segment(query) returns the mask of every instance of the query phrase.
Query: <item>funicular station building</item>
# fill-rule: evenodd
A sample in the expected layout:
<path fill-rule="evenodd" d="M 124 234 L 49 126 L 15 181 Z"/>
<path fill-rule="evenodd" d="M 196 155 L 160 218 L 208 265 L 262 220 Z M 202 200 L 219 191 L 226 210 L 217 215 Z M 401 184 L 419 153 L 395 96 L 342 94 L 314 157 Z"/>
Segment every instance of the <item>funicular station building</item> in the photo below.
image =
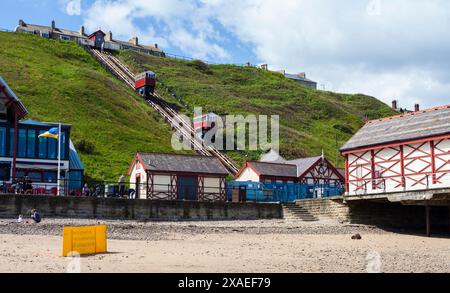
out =
<path fill-rule="evenodd" d="M 1 186 L 0 192 L 7 193 L 14 193 L 15 191 L 12 187 L 14 182 L 27 177 L 31 180 L 33 189 L 27 192 L 35 194 L 56 194 L 57 187 L 58 151 L 57 140 L 38 136 L 54 127 L 58 127 L 58 123 L 47 123 L 31 120 L 22 120 L 28 113 L 27 108 L 0 76 L 0 182 Z M 61 125 L 61 165 L 62 193 L 67 194 L 75 194 L 80 193 L 83 184 L 84 168 L 70 139 L 71 125 Z"/>
<path fill-rule="evenodd" d="M 370 121 L 352 138 L 341 149 L 346 161 L 345 176 L 346 201 L 379 201 L 395 203 L 401 203 L 405 205 L 422 205 L 426 207 L 426 219 L 428 235 L 430 227 L 430 209 L 442 210 L 450 207 L 450 105 L 441 107 L 399 115 L 387 118 Z"/>
<path fill-rule="evenodd" d="M 279 156 L 268 161 L 263 156 L 262 161 L 247 161 L 235 177 L 235 181 L 228 183 L 228 197 L 235 188 L 245 189 L 246 195 L 247 201 L 272 202 L 293 202 L 298 200 L 341 196 L 343 192 L 343 187 L 344 179 L 340 171 L 335 168 L 324 156 L 312 157 L 288 161 Z"/>

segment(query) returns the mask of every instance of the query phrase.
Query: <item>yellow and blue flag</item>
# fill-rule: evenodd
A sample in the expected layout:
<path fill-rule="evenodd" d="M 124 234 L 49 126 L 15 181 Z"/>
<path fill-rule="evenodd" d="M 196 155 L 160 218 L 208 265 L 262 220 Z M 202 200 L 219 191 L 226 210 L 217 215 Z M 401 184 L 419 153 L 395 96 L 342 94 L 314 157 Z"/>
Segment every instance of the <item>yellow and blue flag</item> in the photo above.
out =
<path fill-rule="evenodd" d="M 55 128 L 52 128 L 46 132 L 39 135 L 39 139 L 41 137 L 45 137 L 49 138 L 58 139 L 59 137 L 59 130 L 56 126 Z"/>

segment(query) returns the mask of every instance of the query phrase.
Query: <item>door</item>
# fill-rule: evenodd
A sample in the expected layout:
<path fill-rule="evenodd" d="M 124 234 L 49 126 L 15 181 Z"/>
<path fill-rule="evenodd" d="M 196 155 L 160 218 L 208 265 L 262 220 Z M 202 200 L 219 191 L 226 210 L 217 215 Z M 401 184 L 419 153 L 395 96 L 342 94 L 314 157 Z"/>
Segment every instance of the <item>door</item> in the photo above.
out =
<path fill-rule="evenodd" d="M 140 199 L 141 187 L 141 180 L 140 176 L 138 177 L 136 177 L 136 186 L 135 197 L 136 199 Z"/>
<path fill-rule="evenodd" d="M 187 200 L 194 201 L 198 200 L 197 187 L 197 177 L 195 176 L 179 176 L 177 181 L 178 197 L 179 200 Z"/>

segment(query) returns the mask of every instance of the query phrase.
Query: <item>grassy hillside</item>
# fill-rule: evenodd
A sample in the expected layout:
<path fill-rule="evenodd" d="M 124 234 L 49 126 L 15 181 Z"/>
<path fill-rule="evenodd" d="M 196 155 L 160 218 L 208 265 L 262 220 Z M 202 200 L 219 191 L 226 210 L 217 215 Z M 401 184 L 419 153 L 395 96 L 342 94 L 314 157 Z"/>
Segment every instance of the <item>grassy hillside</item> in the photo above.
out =
<path fill-rule="evenodd" d="M 364 124 L 365 117 L 371 119 L 390 115 L 394 112 L 386 105 L 375 98 L 363 95 L 350 95 L 307 89 L 277 73 L 269 72 L 249 67 L 240 67 L 228 65 L 214 65 L 208 66 L 198 61 L 189 62 L 171 59 L 167 59 L 126 51 L 120 53 L 118 57 L 127 63 L 134 71 L 138 72 L 148 69 L 155 71 L 158 76 L 158 85 L 160 93 L 174 103 L 188 106 L 181 109 L 187 113 L 193 106 L 202 106 L 205 112 L 211 111 L 221 115 L 228 114 L 251 114 L 280 115 L 281 125 L 280 133 L 281 145 L 281 154 L 289 159 L 307 156 L 320 155 L 323 148 L 328 157 L 333 161 L 336 156 L 336 137 L 339 148 Z M 230 152 L 230 156 L 240 163 L 247 159 L 258 159 L 260 152 Z M 176 94 L 178 101 L 168 93 Z M 338 164 L 343 165 L 342 157 Z"/>
<path fill-rule="evenodd" d="M 98 180 L 117 180 L 118 174 L 126 172 L 133 155 L 137 150 L 171 152 L 171 132 L 169 127 L 158 115 L 123 84 L 108 73 L 87 53 L 75 43 L 47 40 L 31 35 L 7 33 L 0 33 L 0 74 L 21 99 L 30 112 L 28 118 L 51 122 L 60 122 L 72 124 L 72 140 L 80 147 L 79 151 L 89 177 Z"/>

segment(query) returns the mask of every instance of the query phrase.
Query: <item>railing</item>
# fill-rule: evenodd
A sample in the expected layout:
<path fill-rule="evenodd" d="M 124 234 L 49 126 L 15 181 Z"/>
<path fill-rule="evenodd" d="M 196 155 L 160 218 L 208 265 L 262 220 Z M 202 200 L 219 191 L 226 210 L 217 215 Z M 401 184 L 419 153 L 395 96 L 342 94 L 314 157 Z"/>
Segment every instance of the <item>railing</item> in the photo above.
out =
<path fill-rule="evenodd" d="M 263 202 L 293 202 L 299 200 L 318 198 L 329 198 L 341 196 L 343 195 L 343 186 L 332 184 L 317 184 L 295 183 L 270 183 L 248 182 L 231 181 L 227 183 L 227 197 L 231 200 L 233 193 L 237 190 L 239 190 L 245 194 L 246 201 Z"/>
<path fill-rule="evenodd" d="M 233 201 L 233 194 L 242 192 L 246 195 L 239 201 L 250 202 L 292 202 L 297 200 L 317 198 L 330 198 L 342 195 L 342 187 L 331 185 L 311 185 L 298 183 L 286 184 L 267 184 L 248 182 L 228 182 L 224 185 L 220 186 L 213 186 L 193 184 L 183 184 L 179 181 L 173 184 L 152 184 L 144 182 L 130 182 L 118 183 L 118 181 L 102 181 L 85 183 L 75 180 L 61 179 L 60 184 L 60 196 L 67 197 L 86 197 L 135 199 L 166 200 L 207 201 Z M 56 181 L 47 183 L 37 182 L 24 182 L 22 177 L 21 179 L 5 182 L 0 182 L 0 194 L 10 194 L 40 196 L 57 196 L 57 185 Z M 73 188 L 69 187 L 74 185 L 79 187 Z"/>
<path fill-rule="evenodd" d="M 450 172 L 439 172 L 435 173 L 427 173 L 399 176 L 389 176 L 372 179 L 365 179 L 349 180 L 347 183 L 349 189 L 348 195 L 364 195 L 388 193 L 416 191 L 444 188 L 450 188 Z"/>

